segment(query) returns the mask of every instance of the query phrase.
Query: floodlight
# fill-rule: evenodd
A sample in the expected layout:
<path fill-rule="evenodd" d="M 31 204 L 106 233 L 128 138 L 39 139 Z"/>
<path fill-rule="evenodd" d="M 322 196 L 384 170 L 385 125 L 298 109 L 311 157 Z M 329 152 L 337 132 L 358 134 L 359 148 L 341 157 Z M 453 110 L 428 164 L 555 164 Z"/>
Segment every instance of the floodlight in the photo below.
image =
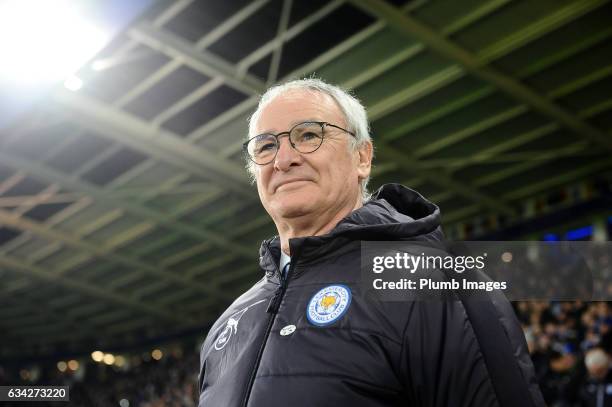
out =
<path fill-rule="evenodd" d="M 77 0 L 4 0 L 0 4 L 0 81 L 32 87 L 63 81 L 70 77 L 105 45 L 110 35 L 79 14 Z M 67 82 L 74 87 L 75 81 Z"/>

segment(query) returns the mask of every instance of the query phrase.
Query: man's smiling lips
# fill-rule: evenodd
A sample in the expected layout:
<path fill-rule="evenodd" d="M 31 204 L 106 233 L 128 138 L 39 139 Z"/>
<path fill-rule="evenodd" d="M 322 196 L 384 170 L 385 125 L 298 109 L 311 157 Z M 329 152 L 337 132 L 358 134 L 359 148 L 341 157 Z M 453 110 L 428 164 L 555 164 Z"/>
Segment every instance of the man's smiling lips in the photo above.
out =
<path fill-rule="evenodd" d="M 298 182 L 306 182 L 311 181 L 310 179 L 302 178 L 297 178 L 293 179 L 289 179 L 280 181 L 275 185 L 273 190 L 275 192 L 281 187 L 285 185 L 292 184 Z"/>

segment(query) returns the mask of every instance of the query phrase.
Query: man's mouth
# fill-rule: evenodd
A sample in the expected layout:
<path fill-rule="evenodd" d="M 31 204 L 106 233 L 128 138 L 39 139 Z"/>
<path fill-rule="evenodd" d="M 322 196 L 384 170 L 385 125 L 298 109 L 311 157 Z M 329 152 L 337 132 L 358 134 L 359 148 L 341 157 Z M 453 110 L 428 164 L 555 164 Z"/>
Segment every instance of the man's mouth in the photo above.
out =
<path fill-rule="evenodd" d="M 298 179 L 294 179 L 281 181 L 275 188 L 275 191 L 279 190 L 280 188 L 300 182 L 307 182 L 311 180 L 300 178 Z"/>

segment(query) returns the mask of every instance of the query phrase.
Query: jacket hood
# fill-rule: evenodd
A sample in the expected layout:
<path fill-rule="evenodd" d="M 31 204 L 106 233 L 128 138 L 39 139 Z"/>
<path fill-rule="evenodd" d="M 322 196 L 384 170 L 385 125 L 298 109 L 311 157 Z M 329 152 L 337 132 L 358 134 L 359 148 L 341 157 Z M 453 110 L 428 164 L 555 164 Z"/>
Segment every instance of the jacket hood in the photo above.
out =
<path fill-rule="evenodd" d="M 328 234 L 317 236 L 303 237 L 290 239 L 292 258 L 296 255 L 301 259 L 320 259 L 334 253 L 343 246 L 352 241 L 387 241 L 410 240 L 440 241 L 444 238 L 440 225 L 440 211 L 438 206 L 426 199 L 416 191 L 398 184 L 386 184 L 379 188 L 373 195 L 371 199 L 360 208 L 352 212 L 338 223 Z M 280 238 L 276 236 L 263 242 L 260 249 L 260 265 L 269 279 L 278 272 L 278 264 L 280 256 Z"/>

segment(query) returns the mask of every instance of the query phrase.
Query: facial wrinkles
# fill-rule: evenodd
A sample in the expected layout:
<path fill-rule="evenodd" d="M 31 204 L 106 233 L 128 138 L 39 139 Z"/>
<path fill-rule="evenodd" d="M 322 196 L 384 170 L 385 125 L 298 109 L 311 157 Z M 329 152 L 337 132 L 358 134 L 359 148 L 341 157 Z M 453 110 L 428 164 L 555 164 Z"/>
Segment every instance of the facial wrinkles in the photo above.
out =
<path fill-rule="evenodd" d="M 353 170 L 353 155 L 349 153 L 349 142 L 341 130 L 328 128 L 327 136 L 318 150 L 310 154 L 301 154 L 293 150 L 285 136 L 281 138 L 280 157 L 282 164 L 279 169 L 278 156 L 275 162 L 256 168 L 261 201 L 274 219 L 281 220 L 287 216 L 294 217 L 307 216 L 312 220 L 320 220 L 349 206 L 355 198 L 345 179 L 351 175 L 347 172 Z M 284 94 L 274 99 L 262 110 L 257 127 L 257 133 L 269 132 L 277 134 L 288 130 L 296 124 L 303 121 L 325 121 L 346 128 L 344 116 L 340 109 L 331 97 L 317 93 L 300 92 Z M 275 190 L 275 185 L 282 181 L 297 178 L 305 178 L 314 182 L 316 190 L 304 189 L 300 188 L 301 197 L 287 195 Z M 303 199 L 308 200 L 312 205 L 302 206 L 299 202 Z M 311 188 L 307 184 L 302 188 Z"/>
<path fill-rule="evenodd" d="M 343 127 L 344 123 L 343 117 L 337 113 L 338 109 L 333 101 L 333 106 L 337 108 L 330 112 L 330 98 L 317 93 L 306 93 L 306 95 L 311 96 L 308 100 L 313 102 L 304 105 L 304 93 L 290 92 L 279 96 L 271 101 L 262 112 L 258 126 L 258 133 L 268 132 L 277 133 L 290 130 L 294 125 L 304 121 L 328 121 Z M 273 193 L 270 188 L 278 178 L 303 176 L 309 178 L 316 178 L 317 170 L 308 164 L 308 153 L 301 157 L 293 156 L 283 158 L 294 160 L 302 165 L 289 166 L 285 172 L 279 172 L 275 162 L 259 168 L 260 176 L 267 178 L 268 184 L 266 189 Z M 292 149 L 286 136 L 279 140 L 281 144 L 281 149 Z M 321 148 L 328 148 L 332 146 L 336 137 L 325 139 Z M 301 154 L 293 150 L 283 152 L 289 154 Z"/>

